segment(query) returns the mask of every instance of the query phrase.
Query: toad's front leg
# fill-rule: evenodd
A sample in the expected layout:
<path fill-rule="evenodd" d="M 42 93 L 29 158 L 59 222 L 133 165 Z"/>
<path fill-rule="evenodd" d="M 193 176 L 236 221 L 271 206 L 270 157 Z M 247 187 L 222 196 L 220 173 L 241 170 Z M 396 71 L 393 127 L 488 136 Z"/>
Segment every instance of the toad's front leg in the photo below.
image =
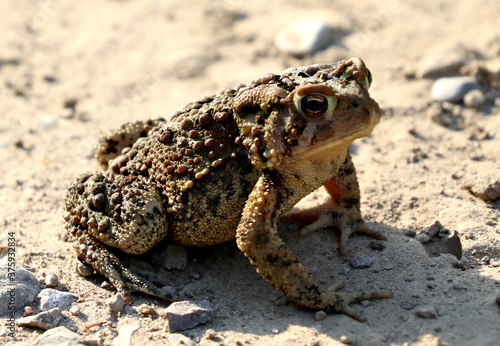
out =
<path fill-rule="evenodd" d="M 237 232 L 237 242 L 238 246 L 256 268 L 258 273 L 275 288 L 285 295 L 288 300 L 305 307 L 315 309 L 342 313 L 361 321 L 366 321 L 348 304 L 364 300 L 388 298 L 392 297 L 392 292 L 380 291 L 364 293 L 343 293 L 329 290 L 316 284 L 311 275 L 292 253 L 288 250 L 282 240 L 278 237 L 276 227 L 277 211 L 282 200 L 287 197 L 279 193 L 271 173 L 260 177 L 246 203 Z"/>

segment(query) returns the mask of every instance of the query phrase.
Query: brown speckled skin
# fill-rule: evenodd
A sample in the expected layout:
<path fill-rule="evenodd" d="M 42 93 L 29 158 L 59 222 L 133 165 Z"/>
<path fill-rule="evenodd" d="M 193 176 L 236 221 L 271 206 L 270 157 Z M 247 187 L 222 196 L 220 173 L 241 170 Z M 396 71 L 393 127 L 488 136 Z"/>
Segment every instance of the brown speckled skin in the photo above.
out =
<path fill-rule="evenodd" d="M 269 74 L 249 84 L 226 90 L 188 105 L 168 122 L 160 120 L 127 124 L 102 136 L 96 155 L 106 172 L 81 174 L 70 186 L 66 199 L 66 227 L 79 258 L 109 278 L 118 291 L 126 295 L 132 291 L 140 291 L 162 297 L 162 292 L 152 284 L 142 281 L 124 267 L 110 249 L 115 247 L 132 254 L 145 253 L 166 236 L 169 241 L 186 246 L 207 246 L 234 239 L 262 277 L 291 301 L 309 308 L 340 312 L 362 320 L 348 304 L 360 300 L 391 297 L 390 292 L 342 293 L 319 287 L 308 272 L 286 248 L 276 233 L 276 220 L 309 193 L 325 185 L 332 199 L 319 208 L 295 216 L 312 222 L 304 232 L 335 224 L 341 231 L 341 253 L 345 253 L 348 236 L 356 230 L 375 237 L 383 237 L 364 226 L 359 209 L 359 191 L 353 165 L 348 154 L 348 146 L 355 139 L 368 135 L 382 115 L 377 104 L 367 93 L 371 77 L 359 57 L 333 64 L 322 64 L 288 69 L 280 75 Z"/>

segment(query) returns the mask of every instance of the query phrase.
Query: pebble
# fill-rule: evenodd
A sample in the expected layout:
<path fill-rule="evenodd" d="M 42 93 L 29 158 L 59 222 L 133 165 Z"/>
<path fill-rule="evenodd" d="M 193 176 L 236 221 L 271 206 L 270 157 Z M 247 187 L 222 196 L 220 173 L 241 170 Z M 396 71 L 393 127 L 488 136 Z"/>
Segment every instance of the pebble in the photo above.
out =
<path fill-rule="evenodd" d="M 213 310 L 209 303 L 206 300 L 196 301 L 187 300 L 187 301 L 174 302 L 167 308 L 163 310 L 162 317 L 165 317 L 168 321 L 167 329 L 171 332 L 181 331 L 193 328 L 200 324 L 205 323 L 211 319 L 213 315 Z"/>
<path fill-rule="evenodd" d="M 490 262 L 491 266 L 494 267 L 500 267 L 500 260 L 494 260 Z"/>
<path fill-rule="evenodd" d="M 38 124 L 40 127 L 44 127 L 46 128 L 51 127 L 55 125 L 57 121 L 56 119 L 50 116 L 44 116 L 38 123 Z"/>
<path fill-rule="evenodd" d="M 41 291 L 36 298 L 40 299 L 40 309 L 43 311 L 49 310 L 58 307 L 64 310 L 68 310 L 74 302 L 78 301 L 78 297 L 72 293 L 59 291 L 51 288 L 46 288 Z"/>
<path fill-rule="evenodd" d="M 14 306 L 15 310 L 21 309 L 35 301 L 37 296 L 40 291 L 40 283 L 34 275 L 23 268 L 20 268 L 15 271 L 15 279 L 16 283 L 15 294 L 15 302 Z M 13 286 L 3 285 L 0 288 L 0 315 L 3 315 L 13 310 L 8 310 L 10 298 L 13 292 Z M 9 279 L 7 275 L 7 263 L 3 261 L 0 264 L 0 282 L 4 283 L 8 283 Z"/>
<path fill-rule="evenodd" d="M 435 221 L 432 225 L 428 226 L 417 235 L 415 239 L 421 243 L 426 243 L 430 241 L 433 237 L 437 235 L 440 230 L 444 228 L 443 227 L 439 221 Z"/>
<path fill-rule="evenodd" d="M 464 96 L 463 101 L 466 106 L 471 108 L 478 109 L 485 103 L 486 99 L 485 95 L 482 91 L 478 89 L 475 89 L 470 91 Z"/>
<path fill-rule="evenodd" d="M 446 102 L 457 103 L 461 102 L 466 94 L 472 90 L 479 88 L 479 84 L 474 77 L 447 77 L 438 79 L 433 83 L 431 92 L 431 96 L 434 101 L 442 102 Z"/>
<path fill-rule="evenodd" d="M 298 58 L 302 58 L 307 55 L 311 55 L 320 50 L 324 49 L 333 43 L 333 38 L 331 35 L 331 31 L 323 20 L 316 18 L 309 18 L 293 22 L 279 30 L 276 35 L 274 41 L 277 48 L 282 52 Z"/>
<path fill-rule="evenodd" d="M 85 263 L 78 261 L 77 262 L 75 270 L 79 275 L 84 276 L 89 276 L 93 274 L 94 272 L 94 270 L 92 266 L 86 263 Z"/>
<path fill-rule="evenodd" d="M 495 167 L 488 171 L 471 176 L 469 180 L 464 184 L 464 188 L 465 188 L 474 195 L 480 198 L 485 201 L 493 201 L 500 198 L 500 164 L 497 164 Z"/>
<path fill-rule="evenodd" d="M 74 117 L 75 113 L 74 109 L 70 108 L 64 108 L 59 112 L 59 116 L 64 119 L 72 119 Z"/>
<path fill-rule="evenodd" d="M 141 315 L 146 316 L 153 316 L 157 314 L 156 310 L 152 307 L 146 304 L 140 304 L 136 309 Z"/>
<path fill-rule="evenodd" d="M 161 253 L 157 253 L 153 254 L 152 260 L 153 264 L 160 266 L 168 270 L 184 270 L 187 265 L 187 253 L 184 247 L 177 245 L 173 244 L 169 244 Z"/>
<path fill-rule="evenodd" d="M 78 99 L 73 97 L 69 97 L 71 98 L 66 98 L 63 102 L 63 108 L 68 109 L 75 109 L 78 102 Z"/>
<path fill-rule="evenodd" d="M 436 309 L 432 306 L 428 305 L 424 305 L 420 306 L 417 306 L 413 311 L 413 313 L 419 317 L 424 318 L 433 318 L 437 317 L 437 313 Z"/>
<path fill-rule="evenodd" d="M 356 345 L 357 343 L 357 339 L 355 335 L 348 333 L 350 334 L 341 335 L 340 340 L 343 344 L 352 345 Z"/>
<path fill-rule="evenodd" d="M 79 305 L 73 305 L 69 310 L 69 311 L 72 315 L 77 316 L 81 313 L 81 309 Z"/>
<path fill-rule="evenodd" d="M 108 299 L 106 302 L 111 312 L 116 315 L 123 310 L 124 306 L 126 305 L 124 300 L 123 299 L 120 294 L 115 294 L 115 295 Z"/>
<path fill-rule="evenodd" d="M 356 255 L 358 256 L 354 256 L 351 260 L 351 265 L 353 268 L 357 268 L 359 269 L 363 268 L 367 268 L 371 266 L 372 265 L 374 261 L 372 257 L 365 255 Z"/>
<path fill-rule="evenodd" d="M 140 322 L 137 322 L 137 323 L 129 325 L 124 325 L 118 329 L 118 336 L 114 338 L 111 344 L 113 346 L 127 346 L 131 345 L 131 342 L 132 334 L 140 328 L 141 326 Z"/>
<path fill-rule="evenodd" d="M 41 335 L 32 343 L 29 345 L 60 345 L 71 346 L 84 345 L 83 341 L 81 336 L 74 332 L 63 326 L 60 326 L 49 330 L 45 332 Z"/>
<path fill-rule="evenodd" d="M 162 294 L 166 299 L 175 300 L 175 297 L 177 297 L 177 291 L 175 287 L 169 286 L 163 286 L 161 289 Z"/>
<path fill-rule="evenodd" d="M 48 287 L 53 288 L 58 286 L 59 284 L 59 277 L 55 274 L 48 274 L 45 278 L 45 285 Z"/>
<path fill-rule="evenodd" d="M 412 238 L 416 236 L 416 231 L 409 229 L 405 229 L 403 233 L 404 235 L 408 237 L 412 237 Z"/>
<path fill-rule="evenodd" d="M 16 321 L 16 325 L 26 327 L 30 327 L 39 328 L 45 330 L 51 329 L 56 327 L 59 323 L 62 317 L 60 308 L 56 307 L 47 311 L 44 311 L 38 314 L 21 318 Z"/>
<path fill-rule="evenodd" d="M 322 310 L 315 312 L 314 320 L 317 321 L 319 321 L 324 320 L 327 316 L 326 312 Z"/>

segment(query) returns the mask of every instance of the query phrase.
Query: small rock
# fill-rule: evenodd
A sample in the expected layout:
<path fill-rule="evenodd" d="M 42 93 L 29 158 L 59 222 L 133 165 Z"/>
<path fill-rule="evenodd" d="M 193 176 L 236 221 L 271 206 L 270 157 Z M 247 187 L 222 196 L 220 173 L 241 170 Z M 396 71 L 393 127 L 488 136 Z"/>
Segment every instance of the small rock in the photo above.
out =
<path fill-rule="evenodd" d="M 356 345 L 357 343 L 357 339 L 355 335 L 348 333 L 350 334 L 343 335 L 340 337 L 340 341 L 344 344 L 351 345 Z"/>
<path fill-rule="evenodd" d="M 46 128 L 51 127 L 55 125 L 57 121 L 56 119 L 52 117 L 47 115 L 48 116 L 44 116 L 38 123 L 38 124 L 40 127 L 44 127 Z"/>
<path fill-rule="evenodd" d="M 126 304 L 120 294 L 115 294 L 115 295 L 108 299 L 107 302 L 108 307 L 112 313 L 116 315 L 117 314 L 122 311 L 124 307 Z"/>
<path fill-rule="evenodd" d="M 474 195 L 480 198 L 485 201 L 493 201 L 500 198 L 500 163 L 492 169 L 486 172 L 475 175 L 469 180 L 464 184 L 464 189 L 465 188 Z"/>
<path fill-rule="evenodd" d="M 78 99 L 71 97 L 72 98 L 68 98 L 63 101 L 63 108 L 68 109 L 75 109 L 78 102 Z"/>
<path fill-rule="evenodd" d="M 72 315 L 77 316 L 81 313 L 81 309 L 79 305 L 73 305 L 69 310 L 69 311 Z"/>
<path fill-rule="evenodd" d="M 37 295 L 40 300 L 40 309 L 43 311 L 49 310 L 58 307 L 63 310 L 68 310 L 74 302 L 78 301 L 78 297 L 72 293 L 59 291 L 51 288 L 45 288 Z"/>
<path fill-rule="evenodd" d="M 379 241 L 371 241 L 369 244 L 370 248 L 374 250 L 380 251 L 385 249 L 386 245 L 383 242 Z"/>
<path fill-rule="evenodd" d="M 15 275 L 9 275 L 6 262 L 2 261 L 0 265 L 0 282 L 2 282 L 2 286 L 0 288 L 0 315 L 3 315 L 13 310 L 9 310 L 9 302 L 11 297 L 15 294 L 15 300 L 14 309 L 17 310 L 22 308 L 30 304 L 36 300 L 37 295 L 40 291 L 40 284 L 36 277 L 31 273 L 21 267 L 15 271 Z M 14 286 L 9 286 L 9 283 L 15 283 L 17 284 Z"/>
<path fill-rule="evenodd" d="M 70 108 L 64 108 L 59 112 L 59 116 L 64 119 L 72 119 L 74 117 L 75 113 L 74 109 Z"/>
<path fill-rule="evenodd" d="M 479 84 L 474 77 L 448 77 L 438 79 L 433 83 L 432 88 L 431 95 L 433 100 L 440 102 L 446 102 L 457 103 L 461 102 L 466 94 L 472 90 L 479 88 Z"/>
<path fill-rule="evenodd" d="M 18 326 L 39 328 L 45 330 L 51 329 L 56 327 L 60 321 L 62 317 L 60 308 L 57 307 L 50 310 L 39 313 L 40 314 L 24 317 L 19 319 L 16 323 Z"/>
<path fill-rule="evenodd" d="M 433 224 L 427 227 L 418 234 L 415 239 L 421 243 L 426 243 L 430 241 L 433 237 L 437 235 L 439 231 L 443 228 L 439 221 L 435 221 Z"/>
<path fill-rule="evenodd" d="M 491 266 L 494 267 L 500 267 L 500 260 L 494 260 L 490 262 Z"/>
<path fill-rule="evenodd" d="M 288 301 L 286 297 L 284 296 L 279 296 L 279 297 L 275 299 L 272 301 L 275 306 L 283 306 L 287 305 Z"/>
<path fill-rule="evenodd" d="M 280 51 L 298 58 L 301 58 L 307 55 L 310 55 L 329 46 L 333 42 L 333 38 L 329 29 L 325 22 L 320 19 L 314 18 L 310 18 L 293 22 L 279 30 L 275 37 L 274 41 L 276 46 Z"/>
<path fill-rule="evenodd" d="M 187 253 L 184 247 L 174 244 L 170 244 L 160 253 L 155 253 L 152 258 L 152 262 L 157 265 L 167 269 L 168 270 L 184 270 L 187 265 Z"/>
<path fill-rule="evenodd" d="M 25 316 L 29 316 L 33 315 L 33 308 L 30 306 L 26 306 L 24 307 L 25 315 Z"/>
<path fill-rule="evenodd" d="M 315 312 L 314 320 L 317 321 L 319 321 L 324 320 L 327 316 L 326 312 L 322 310 Z"/>
<path fill-rule="evenodd" d="M 83 341 L 81 336 L 74 332 L 63 326 L 60 326 L 49 330 L 45 332 L 36 339 L 31 345 L 55 345 L 74 346 L 87 345 Z"/>
<path fill-rule="evenodd" d="M 413 313 L 419 317 L 424 318 L 433 318 L 437 317 L 437 313 L 436 309 L 432 306 L 428 305 L 424 305 L 420 306 L 417 306 L 413 311 Z"/>
<path fill-rule="evenodd" d="M 358 269 L 371 267 L 370 266 L 373 264 L 373 260 L 374 261 L 372 257 L 365 255 L 356 255 L 358 256 L 354 256 L 351 260 L 351 266 L 354 268 L 358 268 Z"/>
<path fill-rule="evenodd" d="M 416 235 L 416 231 L 409 229 L 405 229 L 403 233 L 405 236 L 414 238 Z"/>
<path fill-rule="evenodd" d="M 141 325 L 139 321 L 135 324 L 129 325 L 125 325 L 119 328 L 118 332 L 118 336 L 114 338 L 111 344 L 113 346 L 127 346 L 131 345 L 131 338 L 133 333 L 139 329 Z"/>
<path fill-rule="evenodd" d="M 75 269 L 78 274 L 82 276 L 89 276 L 93 274 L 94 272 L 94 270 L 92 266 L 86 263 L 80 262 L 82 261 L 77 261 L 76 267 Z"/>
<path fill-rule="evenodd" d="M 48 287 L 53 288 L 58 286 L 59 284 L 59 279 L 57 275 L 55 274 L 48 274 L 45 278 L 45 285 Z"/>
<path fill-rule="evenodd" d="M 136 309 L 141 315 L 146 316 L 153 316 L 157 314 L 156 310 L 152 307 L 146 304 L 140 304 Z"/>
<path fill-rule="evenodd" d="M 478 109 L 485 103 L 486 99 L 484 94 L 481 90 L 477 89 L 475 89 L 470 91 L 464 96 L 463 101 L 465 105 L 471 108 Z"/>
<path fill-rule="evenodd" d="M 500 305 L 500 293 L 498 293 L 495 300 L 498 305 Z"/>
<path fill-rule="evenodd" d="M 193 328 L 200 324 L 205 323 L 211 319 L 213 314 L 213 310 L 208 302 L 204 300 L 200 301 L 182 301 L 173 303 L 163 311 L 162 315 L 168 319 L 168 330 L 171 332 L 181 331 Z"/>

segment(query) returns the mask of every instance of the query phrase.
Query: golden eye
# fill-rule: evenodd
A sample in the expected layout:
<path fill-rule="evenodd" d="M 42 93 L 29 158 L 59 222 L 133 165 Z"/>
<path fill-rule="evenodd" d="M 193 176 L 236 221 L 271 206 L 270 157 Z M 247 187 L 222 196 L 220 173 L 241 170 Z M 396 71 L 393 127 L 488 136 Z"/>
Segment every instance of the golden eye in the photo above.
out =
<path fill-rule="evenodd" d="M 299 108 L 305 116 L 312 118 L 319 118 L 323 116 L 327 113 L 330 108 L 330 101 L 325 95 L 317 93 L 306 95 L 301 98 L 298 105 Z"/>

